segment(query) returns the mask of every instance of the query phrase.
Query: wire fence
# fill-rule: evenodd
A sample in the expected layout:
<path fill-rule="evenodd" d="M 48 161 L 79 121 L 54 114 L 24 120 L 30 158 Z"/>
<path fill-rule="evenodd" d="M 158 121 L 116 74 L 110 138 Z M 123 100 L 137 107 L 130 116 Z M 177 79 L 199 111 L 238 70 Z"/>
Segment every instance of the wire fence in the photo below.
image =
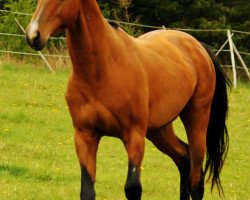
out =
<path fill-rule="evenodd" d="M 161 26 L 154 26 L 142 24 L 126 22 L 122 21 L 114 20 L 110 19 L 106 19 L 107 21 L 119 24 L 121 24 L 135 26 L 146 28 L 157 29 L 164 29 L 162 28 L 169 29 L 164 26 L 165 25 Z M 168 28 L 171 29 L 184 31 L 197 32 L 225 32 L 228 30 L 226 29 L 200 29 L 182 28 Z M 0 9 L 0 12 L 8 13 L 17 15 L 32 16 L 32 14 L 28 13 L 26 13 L 15 11 L 4 10 Z M 232 29 L 231 32 L 232 32 L 250 35 L 250 32 L 245 31 L 235 30 Z"/>
<path fill-rule="evenodd" d="M 115 20 L 109 19 L 105 19 L 109 22 L 113 22 L 114 23 L 128 25 L 140 27 L 146 28 L 157 29 L 171 29 L 183 31 L 192 32 L 225 32 L 228 30 L 226 29 L 200 29 L 182 28 L 167 28 L 163 25 L 164 26 L 154 26 L 142 24 L 126 22 L 122 21 Z M 0 9 L 0 12 L 13 14 L 18 15 L 31 16 L 33 15 L 29 13 L 25 13 L 16 11 L 12 11 Z M 245 31 L 235 30 L 232 29 L 231 32 L 232 32 L 250 35 L 250 32 Z"/>
<path fill-rule="evenodd" d="M 167 29 L 165 30 L 171 29 L 183 31 L 188 32 L 225 32 L 226 35 L 227 29 L 201 29 L 181 28 L 167 28 L 164 26 L 152 26 L 143 24 L 133 23 L 126 22 L 108 19 L 107 20 L 108 22 L 117 23 L 118 25 L 120 24 L 134 26 L 153 29 L 155 30 L 158 29 Z M 40 56 L 40 54 L 36 52 L 28 52 L 16 51 L 8 49 L 9 50 L 4 49 L 0 49 L 0 53 L 11 54 L 19 55 L 36 56 Z M 24 12 L 6 10 L 0 9 L 0 12 L 10 14 L 12 14 L 16 16 L 32 16 L 32 14 L 28 13 L 22 13 Z M 9 33 L 0 32 L 0 37 L 3 36 L 14 37 L 19 38 L 23 38 L 27 37 L 23 34 Z M 69 57 L 68 55 L 52 54 L 42 54 L 46 57 L 50 57 L 59 58 L 59 57 L 68 59 Z M 243 31 L 237 30 L 229 30 L 233 33 L 250 35 L 250 32 Z M 63 41 L 67 38 L 63 37 L 52 37 L 50 38 L 53 42 L 53 40 L 61 40 Z M 241 55 L 250 56 L 249 52 L 238 51 Z M 230 52 L 230 50 L 228 49 L 223 49 L 222 52 Z M 217 49 L 213 49 L 214 53 L 215 52 L 219 51 Z"/>

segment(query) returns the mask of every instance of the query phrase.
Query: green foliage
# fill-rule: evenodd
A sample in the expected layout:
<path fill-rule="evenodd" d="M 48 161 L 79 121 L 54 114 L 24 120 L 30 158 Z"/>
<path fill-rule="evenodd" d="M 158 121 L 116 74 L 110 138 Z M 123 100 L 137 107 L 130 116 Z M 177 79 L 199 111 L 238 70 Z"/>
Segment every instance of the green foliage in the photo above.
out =
<path fill-rule="evenodd" d="M 122 0 L 114 1 L 106 0 L 102 0 L 98 2 L 103 14 L 106 18 L 114 20 L 119 21 L 134 23 L 139 23 L 139 17 L 132 17 L 132 14 L 129 13 L 129 9 L 131 5 L 132 7 L 131 0 Z M 126 24 L 119 24 L 120 27 L 124 29 L 127 33 L 136 37 L 141 35 L 143 32 L 140 27 L 135 26 Z"/>
<path fill-rule="evenodd" d="M 17 18 L 19 22 L 23 25 L 24 29 L 26 27 L 30 18 L 30 16 L 20 15 L 16 15 L 8 13 L 4 13 L 0 12 L 0 21 L 3 23 L 0 23 L 0 32 L 7 33 L 19 34 L 23 34 L 22 30 L 20 28 L 17 23 L 16 24 L 15 18 Z M 1 49 L 8 50 L 10 49 L 14 51 L 27 51 L 27 46 L 26 41 L 24 37 L 16 37 L 4 36 L 0 36 L 0 45 Z M 35 0 L 6 0 L 3 9 L 13 11 L 25 13 L 32 13 L 35 7 Z"/>
<path fill-rule="evenodd" d="M 105 2 L 101 1 L 99 3 L 100 9 L 101 9 L 103 14 L 105 18 L 111 19 L 115 19 L 119 18 L 119 17 L 121 14 L 121 9 L 118 8 L 111 4 L 106 1 Z"/>
<path fill-rule="evenodd" d="M 236 1 L 220 0 L 140 0 L 97 0 L 104 15 L 107 18 L 115 20 L 157 26 L 161 26 L 163 25 L 168 28 L 183 28 L 206 29 L 232 29 L 246 31 L 250 32 L 250 7 L 249 0 L 238 0 Z M 0 32 L 17 33 L 23 34 L 22 32 L 14 20 L 16 16 L 25 28 L 26 27 L 31 16 L 23 16 L 4 13 L 0 12 Z M 0 0 L 0 9 L 5 9 L 13 11 L 17 11 L 27 13 L 33 13 L 37 2 L 37 0 Z M 222 45 L 226 39 L 226 32 L 189 32 L 201 41 L 204 42 L 217 49 Z M 28 51 L 25 38 L 16 38 L 5 36 L 0 36 L 0 49 L 24 50 Z M 235 34 L 233 39 L 238 49 L 241 51 L 249 52 L 250 46 L 250 34 Z M 138 36 L 145 32 L 153 30 L 147 28 L 143 28 L 135 26 L 121 24 L 120 26 L 131 35 Z M 55 42 L 49 44 L 49 50 L 56 48 L 60 49 L 62 43 L 53 41 Z M 250 66 L 250 56 L 245 56 L 244 58 L 247 62 Z M 226 55 L 227 64 L 229 60 Z"/>
<path fill-rule="evenodd" d="M 7 0 L 1 0 L 0 3 L 0 9 L 4 9 L 5 8 L 5 4 L 9 1 Z"/>
<path fill-rule="evenodd" d="M 29 15 L 22 15 L 9 13 L 5 12 L 5 13 L 0 12 L 0 21 L 3 23 L 0 23 L 0 32 L 6 33 L 10 33 L 23 35 L 24 34 L 22 30 L 15 20 L 15 17 L 20 23 L 25 30 L 30 20 L 35 9 L 37 4 L 37 0 L 6 0 L 3 9 L 10 11 L 18 12 L 22 13 L 31 14 Z M 1 35 L 0 38 L 0 49 L 16 51 L 27 52 L 35 52 L 29 48 L 26 41 L 25 37 L 19 37 L 5 36 Z M 63 46 L 61 45 L 66 46 L 65 45 L 64 41 L 56 40 L 57 41 L 49 42 L 48 44 L 48 48 L 44 51 L 58 51 L 55 49 L 59 49 Z M 21 59 L 24 56 L 20 56 Z"/>

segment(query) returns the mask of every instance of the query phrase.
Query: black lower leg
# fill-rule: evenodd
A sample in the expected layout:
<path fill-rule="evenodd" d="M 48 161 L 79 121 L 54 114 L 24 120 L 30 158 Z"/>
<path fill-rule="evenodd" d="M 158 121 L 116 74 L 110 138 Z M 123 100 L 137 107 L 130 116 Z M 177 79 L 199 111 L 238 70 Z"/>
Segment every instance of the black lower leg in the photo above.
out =
<path fill-rule="evenodd" d="M 199 182 L 195 186 L 191 186 L 190 190 L 191 194 L 192 200 L 202 200 L 204 195 L 204 174 L 202 170 L 201 172 L 201 177 Z"/>
<path fill-rule="evenodd" d="M 181 179 L 180 180 L 180 200 L 189 200 L 190 198 L 190 186 L 189 181 L 190 169 L 190 162 L 188 158 L 185 158 L 185 159 L 184 163 L 180 166 L 178 166 L 178 167 L 180 174 Z"/>
<path fill-rule="evenodd" d="M 129 162 L 128 170 L 128 174 L 127 179 L 125 186 L 125 190 L 126 196 L 128 200 L 139 200 L 141 199 L 142 187 L 140 181 L 140 170 L 131 162 Z"/>
<path fill-rule="evenodd" d="M 86 167 L 82 166 L 81 169 L 81 195 L 80 193 L 81 200 L 95 200 L 95 198 L 94 183 Z"/>

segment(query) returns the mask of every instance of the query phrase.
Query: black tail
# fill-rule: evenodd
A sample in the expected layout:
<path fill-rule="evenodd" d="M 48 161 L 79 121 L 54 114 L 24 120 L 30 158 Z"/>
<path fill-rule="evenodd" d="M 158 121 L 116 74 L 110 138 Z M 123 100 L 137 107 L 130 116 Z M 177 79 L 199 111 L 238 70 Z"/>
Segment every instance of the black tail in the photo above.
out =
<path fill-rule="evenodd" d="M 228 109 L 227 85 L 231 86 L 230 82 L 222 70 L 217 57 L 205 44 L 202 44 L 205 49 L 206 49 L 212 60 L 215 68 L 216 76 L 216 83 L 214 95 L 212 103 L 209 123 L 207 133 L 207 139 L 206 143 L 207 147 L 206 163 L 205 168 L 205 175 L 207 172 L 209 173 L 208 180 L 212 180 L 212 184 L 211 189 L 212 190 L 215 184 L 216 184 L 220 194 L 224 195 L 222 185 L 221 186 L 220 173 L 222 168 L 228 151 L 229 141 L 229 137 L 226 125 L 226 121 Z"/>

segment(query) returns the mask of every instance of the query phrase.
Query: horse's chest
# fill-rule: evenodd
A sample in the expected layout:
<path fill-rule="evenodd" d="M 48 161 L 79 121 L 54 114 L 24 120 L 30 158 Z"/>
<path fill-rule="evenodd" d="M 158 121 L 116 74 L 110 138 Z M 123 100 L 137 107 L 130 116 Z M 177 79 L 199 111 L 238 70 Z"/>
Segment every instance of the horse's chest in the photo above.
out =
<path fill-rule="evenodd" d="M 112 81 L 108 79 L 107 81 L 99 84 L 93 85 L 81 84 L 81 82 L 74 79 L 70 79 L 67 89 L 66 95 L 66 99 L 72 118 L 75 127 L 79 129 L 89 128 L 93 128 L 105 135 L 114 135 L 118 137 L 122 132 L 130 127 L 134 123 L 146 123 L 147 109 L 147 92 L 145 92 L 146 88 L 141 85 L 133 80 L 133 77 L 129 76 L 129 81 L 125 82 L 116 77 L 112 77 Z"/>
<path fill-rule="evenodd" d="M 114 114 L 111 112 L 99 102 L 98 101 L 90 102 L 92 103 L 87 103 L 79 99 L 73 98 L 67 98 L 66 96 L 66 99 L 72 119 L 75 129 L 80 130 L 78 131 L 83 131 L 87 129 L 91 129 L 97 132 L 102 135 L 110 135 L 115 134 L 117 135 L 120 129 L 120 126 L 118 121 Z"/>
<path fill-rule="evenodd" d="M 79 130 L 89 129 L 93 129 L 102 135 L 107 135 L 119 137 L 122 131 L 123 130 L 130 126 L 133 119 L 133 105 L 130 100 L 130 95 L 126 94 L 121 94 L 121 92 L 110 92 L 104 90 L 100 91 L 96 91 L 96 96 L 86 101 L 86 98 L 82 98 L 79 93 L 72 95 L 70 90 L 66 96 L 66 99 L 73 122 L 75 128 Z"/>

